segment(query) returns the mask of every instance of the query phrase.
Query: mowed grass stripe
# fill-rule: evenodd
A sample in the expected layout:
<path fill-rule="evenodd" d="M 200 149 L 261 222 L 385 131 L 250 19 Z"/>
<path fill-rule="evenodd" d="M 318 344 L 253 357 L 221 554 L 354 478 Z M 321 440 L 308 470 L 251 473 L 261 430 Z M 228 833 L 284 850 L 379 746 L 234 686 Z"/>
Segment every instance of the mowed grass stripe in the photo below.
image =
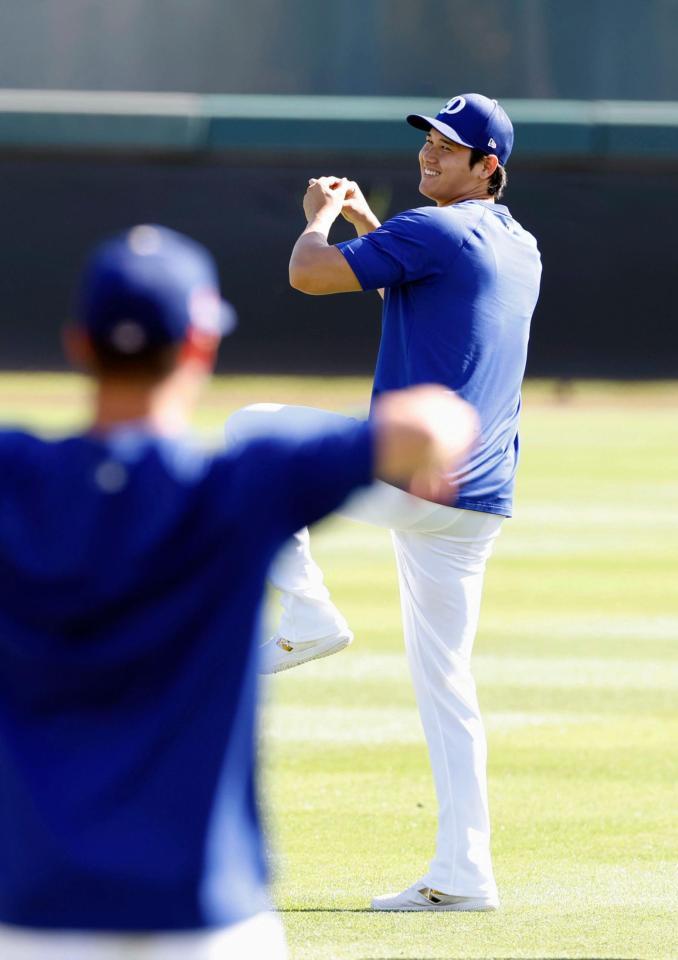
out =
<path fill-rule="evenodd" d="M 265 737 L 284 742 L 346 744 L 396 744 L 425 743 L 417 711 L 414 707 L 335 707 L 296 706 L 287 704 L 278 706 L 269 714 L 265 727 Z M 599 722 L 599 716 L 584 714 L 541 714 L 534 712 L 489 712 L 484 713 L 484 724 L 487 731 L 517 729 L 525 727 L 544 726 L 564 727 L 574 723 Z"/>
<path fill-rule="evenodd" d="M 533 687 L 554 689 L 587 687 L 591 689 L 633 689 L 678 690 L 678 663 L 663 663 L 650 660 L 630 660 L 614 658 L 536 657 L 478 654 L 473 659 L 473 672 L 479 686 L 503 684 L 514 687 Z M 329 670 L 333 682 L 360 682 L 378 678 L 380 683 L 391 681 L 407 682 L 408 674 L 404 655 L 376 653 L 359 653 L 349 650 L 325 662 L 321 661 L 307 664 L 303 671 L 299 670 L 279 678 L 282 683 L 294 684 L 299 695 L 303 695 L 303 688 L 308 685 L 314 686 L 326 679 Z"/>

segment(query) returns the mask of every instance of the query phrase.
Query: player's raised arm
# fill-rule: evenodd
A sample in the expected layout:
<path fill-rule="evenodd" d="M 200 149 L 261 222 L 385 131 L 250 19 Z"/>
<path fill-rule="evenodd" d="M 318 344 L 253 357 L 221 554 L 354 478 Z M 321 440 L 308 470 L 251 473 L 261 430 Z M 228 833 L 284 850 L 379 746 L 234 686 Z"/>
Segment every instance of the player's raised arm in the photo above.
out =
<path fill-rule="evenodd" d="M 354 181 L 348 181 L 343 206 L 341 212 L 343 218 L 352 224 L 358 236 L 362 236 L 379 228 L 382 224 L 371 209 L 358 184 Z"/>
<path fill-rule="evenodd" d="M 352 184 L 344 178 L 323 177 L 311 180 L 303 202 L 304 210 L 308 223 L 293 249 L 289 266 L 290 286 L 304 293 L 320 295 L 334 293 L 358 291 L 362 288 L 355 274 L 340 251 L 328 243 L 328 237 L 331 226 L 341 213 Z"/>
<path fill-rule="evenodd" d="M 464 465 L 478 437 L 479 421 L 474 408 L 450 391 L 435 385 L 424 385 L 382 394 L 375 404 L 373 418 L 376 432 L 375 475 L 386 482 L 399 486 L 424 499 L 448 503 L 454 498 L 455 490 L 449 477 Z"/>
<path fill-rule="evenodd" d="M 358 238 L 372 232 L 380 227 L 381 223 L 370 207 L 358 184 L 354 181 L 349 181 L 342 211 L 343 218 L 353 225 Z M 384 288 L 380 287 L 377 291 L 383 301 L 384 295 Z"/>

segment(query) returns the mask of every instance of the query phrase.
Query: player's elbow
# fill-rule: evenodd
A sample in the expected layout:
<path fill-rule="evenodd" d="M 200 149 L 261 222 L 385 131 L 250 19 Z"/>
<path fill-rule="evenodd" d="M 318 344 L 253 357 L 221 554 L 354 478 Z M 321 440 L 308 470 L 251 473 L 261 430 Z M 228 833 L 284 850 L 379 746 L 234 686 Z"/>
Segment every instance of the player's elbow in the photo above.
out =
<path fill-rule="evenodd" d="M 292 288 L 303 293 L 313 295 L 319 295 L 330 292 L 317 272 L 310 269 L 301 264 L 296 263 L 292 260 L 289 267 L 289 281 Z"/>
<path fill-rule="evenodd" d="M 291 260 L 289 267 L 289 281 L 292 288 L 300 292 L 305 293 L 310 292 L 308 288 L 310 284 L 311 277 L 308 271 L 304 269 L 298 264 Z"/>

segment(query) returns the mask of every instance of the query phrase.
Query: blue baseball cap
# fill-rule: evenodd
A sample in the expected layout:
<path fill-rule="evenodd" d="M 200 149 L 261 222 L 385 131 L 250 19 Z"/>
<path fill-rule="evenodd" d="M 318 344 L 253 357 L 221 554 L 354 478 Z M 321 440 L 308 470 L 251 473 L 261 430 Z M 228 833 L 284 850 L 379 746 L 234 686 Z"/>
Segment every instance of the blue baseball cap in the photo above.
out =
<path fill-rule="evenodd" d="M 433 128 L 449 139 L 464 146 L 481 150 L 485 154 L 495 154 L 502 166 L 506 164 L 512 150 L 514 139 L 513 127 L 509 117 L 497 101 L 476 93 L 467 93 L 450 98 L 435 118 L 412 114 L 407 117 L 407 122 L 416 128 L 427 131 Z"/>
<path fill-rule="evenodd" d="M 166 345 L 183 341 L 191 329 L 219 337 L 232 331 L 236 323 L 235 311 L 220 295 L 216 264 L 206 248 L 181 233 L 158 225 L 138 225 L 104 242 L 94 250 L 82 273 L 75 321 L 85 329 L 93 340 L 124 354 L 136 354 L 150 347 Z"/>

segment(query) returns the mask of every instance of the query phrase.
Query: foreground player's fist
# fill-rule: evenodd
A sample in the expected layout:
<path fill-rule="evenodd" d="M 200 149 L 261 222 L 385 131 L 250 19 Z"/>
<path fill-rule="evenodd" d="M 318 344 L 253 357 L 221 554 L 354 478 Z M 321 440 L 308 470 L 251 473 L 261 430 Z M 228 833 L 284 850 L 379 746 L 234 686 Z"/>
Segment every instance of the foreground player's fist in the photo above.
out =
<path fill-rule="evenodd" d="M 376 455 L 375 474 L 382 480 L 404 488 L 415 495 L 434 502 L 449 503 L 454 499 L 456 488 L 454 477 L 463 467 L 477 440 L 479 429 L 478 417 L 473 407 L 447 389 L 433 385 L 423 385 L 381 395 L 375 406 L 374 418 L 376 429 Z"/>

